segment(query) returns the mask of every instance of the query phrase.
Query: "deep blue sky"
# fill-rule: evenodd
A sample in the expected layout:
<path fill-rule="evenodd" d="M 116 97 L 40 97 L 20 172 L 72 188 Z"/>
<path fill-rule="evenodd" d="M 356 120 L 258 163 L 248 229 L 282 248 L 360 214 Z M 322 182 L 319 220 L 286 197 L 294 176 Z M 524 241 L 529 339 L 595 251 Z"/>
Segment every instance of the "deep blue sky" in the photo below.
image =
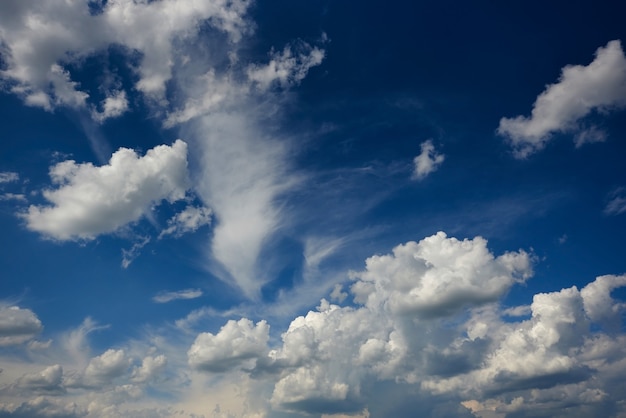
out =
<path fill-rule="evenodd" d="M 626 204 L 626 75 L 624 6 L 615 1 L 521 2 L 267 2 L 103 1 L 88 7 L 80 2 L 8 2 L 0 5 L 1 70 L 0 215 L 0 416 L 171 416 L 178 412 L 223 416 L 410 416 L 417 404 L 430 416 L 622 416 L 624 393 L 614 373 L 624 369 L 624 312 Z"/>

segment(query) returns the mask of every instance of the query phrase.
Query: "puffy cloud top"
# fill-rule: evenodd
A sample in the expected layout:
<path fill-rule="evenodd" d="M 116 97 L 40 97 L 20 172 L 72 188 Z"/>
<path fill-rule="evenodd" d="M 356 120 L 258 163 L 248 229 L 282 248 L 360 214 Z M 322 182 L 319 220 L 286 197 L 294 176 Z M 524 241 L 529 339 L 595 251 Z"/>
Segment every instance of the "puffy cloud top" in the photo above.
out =
<path fill-rule="evenodd" d="M 243 361 L 263 356 L 268 351 L 267 344 L 269 337 L 269 326 L 266 321 L 260 321 L 256 325 L 250 320 L 243 318 L 238 321 L 230 320 L 223 326 L 217 334 L 203 333 L 198 336 L 188 352 L 189 365 L 198 369 L 210 371 L 225 371 L 238 365 Z"/>
<path fill-rule="evenodd" d="M 4 306 L 0 305 L 0 346 L 7 345 L 19 344 L 31 339 L 41 332 L 43 328 L 41 322 L 35 314 L 35 313 L 28 309 L 20 308 L 16 306 Z"/>
<path fill-rule="evenodd" d="M 72 160 L 59 163 L 50 169 L 50 176 L 58 188 L 44 191 L 44 197 L 54 205 L 44 206 L 31 205 L 23 216 L 26 220 L 28 228 L 52 238 L 60 240 L 92 239 L 100 234 L 113 232 L 127 224 L 138 220 L 149 212 L 152 206 L 163 200 L 174 201 L 184 198 L 189 184 L 187 169 L 187 144 L 181 140 L 177 140 L 172 146 L 162 145 L 149 150 L 142 158 L 133 150 L 121 148 L 113 154 L 108 165 L 97 167 L 90 163 L 79 164 Z"/>
<path fill-rule="evenodd" d="M 356 296 L 355 300 L 370 307 L 381 305 L 387 306 L 395 313 L 416 313 L 421 316 L 432 317 L 447 315 L 465 306 L 474 305 L 496 300 L 501 296 L 516 282 L 523 282 L 532 275 L 531 257 L 524 251 L 506 253 L 496 258 L 487 249 L 487 241 L 480 237 L 461 241 L 455 238 L 448 238 L 445 233 L 440 232 L 419 242 L 409 242 L 394 248 L 393 254 L 369 257 L 366 261 L 366 271 L 355 275 L 361 280 L 353 285 L 352 290 Z"/>

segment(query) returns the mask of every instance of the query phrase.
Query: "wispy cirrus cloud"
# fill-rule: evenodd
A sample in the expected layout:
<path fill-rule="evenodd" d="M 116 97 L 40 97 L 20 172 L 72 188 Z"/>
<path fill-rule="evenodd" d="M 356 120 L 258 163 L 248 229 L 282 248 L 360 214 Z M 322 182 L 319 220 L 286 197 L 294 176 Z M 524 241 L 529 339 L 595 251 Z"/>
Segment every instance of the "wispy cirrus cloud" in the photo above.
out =
<path fill-rule="evenodd" d="M 160 292 L 151 299 L 157 303 L 167 303 L 176 300 L 185 300 L 198 298 L 202 296 L 203 294 L 202 290 L 198 289 L 183 289 L 185 290 L 173 291 L 166 291 Z"/>

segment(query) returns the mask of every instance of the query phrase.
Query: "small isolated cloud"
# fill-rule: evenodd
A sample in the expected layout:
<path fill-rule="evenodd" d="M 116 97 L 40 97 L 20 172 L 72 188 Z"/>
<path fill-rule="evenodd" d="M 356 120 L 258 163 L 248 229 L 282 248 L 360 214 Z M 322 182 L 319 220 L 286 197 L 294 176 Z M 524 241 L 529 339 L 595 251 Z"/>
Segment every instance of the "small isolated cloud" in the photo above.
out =
<path fill-rule="evenodd" d="M 14 172 L 0 172 L 0 184 L 14 182 L 19 180 L 19 176 L 18 173 Z"/>
<path fill-rule="evenodd" d="M 508 140 L 517 158 L 525 158 L 533 153 L 543 149 L 554 133 L 575 133 L 574 139 L 577 147 L 586 143 L 603 141 L 607 135 L 595 127 L 583 129 L 578 122 L 593 111 L 605 112 L 626 107 L 626 60 L 619 40 L 614 40 L 597 50 L 593 61 L 587 66 L 577 65 L 564 67 L 557 83 L 547 86 L 546 90 L 537 97 L 530 117 L 501 118 L 497 133 Z"/>
<path fill-rule="evenodd" d="M 168 235 L 172 235 L 178 238 L 187 233 L 194 232 L 202 226 L 210 224 L 212 212 L 210 208 L 202 207 L 188 206 L 182 211 L 178 213 L 168 220 L 168 227 L 160 233 L 159 238 Z"/>
<path fill-rule="evenodd" d="M 609 200 L 603 212 L 607 215 L 618 215 L 626 212 L 626 188 L 621 187 L 609 194 Z"/>
<path fill-rule="evenodd" d="M 139 241 L 134 243 L 130 249 L 126 250 L 127 249 L 122 249 L 122 262 L 121 264 L 124 269 L 128 268 L 133 261 L 140 255 L 141 249 L 147 245 L 151 240 L 149 236 L 140 237 Z"/>
<path fill-rule="evenodd" d="M 214 372 L 222 372 L 248 363 L 267 354 L 267 345 L 269 338 L 269 326 L 266 321 L 261 321 L 256 324 L 245 318 L 238 321 L 230 320 L 223 326 L 217 334 L 203 333 L 198 336 L 188 352 L 189 365 L 196 369 Z"/>
<path fill-rule="evenodd" d="M 21 308 L 16 306 L 12 306 L 0 305 L 0 346 L 4 346 L 21 344 L 32 339 L 43 330 L 43 326 L 35 313 L 28 309 Z"/>
<path fill-rule="evenodd" d="M 153 206 L 164 200 L 172 202 L 184 198 L 189 184 L 187 169 L 187 144 L 181 140 L 177 140 L 172 146 L 162 145 L 149 150 L 142 158 L 133 150 L 121 148 L 112 155 L 108 165 L 97 167 L 90 163 L 78 164 L 72 160 L 62 162 L 50 168 L 50 175 L 57 188 L 45 190 L 42 195 L 53 205 L 31 205 L 26 213 L 21 215 L 27 222 L 27 227 L 48 237 L 59 240 L 90 240 L 103 233 L 111 233 L 149 213 Z"/>
<path fill-rule="evenodd" d="M 92 118 L 98 122 L 102 123 L 107 119 L 120 116 L 128 110 L 128 103 L 125 91 L 121 90 L 112 92 L 102 103 L 102 111 L 92 110 Z"/>
<path fill-rule="evenodd" d="M 2 193 L 4 194 L 0 194 L 0 201 L 12 201 L 23 202 L 27 202 L 27 200 L 24 194 L 6 193 Z"/>
<path fill-rule="evenodd" d="M 431 173 L 437 170 L 446 157 L 442 154 L 437 153 L 433 144 L 432 140 L 427 140 L 421 144 L 421 153 L 414 158 L 414 171 L 412 177 L 415 180 L 422 180 Z"/>
<path fill-rule="evenodd" d="M 267 89 L 274 85 L 278 85 L 284 88 L 300 83 L 306 76 L 310 68 L 321 64 L 324 58 L 325 52 L 317 46 L 313 47 L 307 43 L 302 42 L 297 45 L 287 45 L 282 52 L 271 51 L 271 60 L 265 65 L 252 65 L 247 68 L 247 77 L 258 86 L 257 87 L 263 90 Z"/>
<path fill-rule="evenodd" d="M 171 291 L 161 292 L 152 298 L 153 301 L 157 303 L 167 303 L 171 301 L 178 300 L 182 300 L 193 299 L 201 297 L 203 294 L 202 290 L 198 289 L 185 289 L 178 291 Z"/>

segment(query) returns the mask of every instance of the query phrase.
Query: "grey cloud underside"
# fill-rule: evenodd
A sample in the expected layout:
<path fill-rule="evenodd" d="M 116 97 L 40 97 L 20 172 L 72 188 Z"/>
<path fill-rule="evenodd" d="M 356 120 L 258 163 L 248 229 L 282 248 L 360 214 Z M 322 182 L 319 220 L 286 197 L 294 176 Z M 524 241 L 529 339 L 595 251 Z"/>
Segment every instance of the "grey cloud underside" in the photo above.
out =
<path fill-rule="evenodd" d="M 593 412 L 612 406 L 619 409 L 620 389 L 614 386 L 615 374 L 626 367 L 623 335 L 606 327 L 613 321 L 621 322 L 624 305 L 610 296 L 612 290 L 626 285 L 626 276 L 601 276 L 579 291 L 576 287 L 535 295 L 532 306 L 513 309 L 531 317 L 514 320 L 509 316 L 512 309 L 501 309 L 497 302 L 512 286 L 528 279 L 532 273 L 532 256 L 522 251 L 493 256 L 482 238 L 460 241 L 440 233 L 417 242 L 410 242 L 397 247 L 392 254 L 368 258 L 364 272 L 355 273 L 350 293 L 357 303 L 353 306 L 337 306 L 322 300 L 318 309 L 293 320 L 278 346 L 269 346 L 266 323 L 253 324 L 250 320 L 231 321 L 216 334 L 204 333 L 198 337 L 189 352 L 189 366 L 210 373 L 244 372 L 273 387 L 270 405 L 276 410 L 297 413 L 358 413 L 378 401 L 376 389 L 392 382 L 408 394 L 416 393 L 431 405 L 466 405 L 465 413 L 488 417 L 489 410 L 501 415 L 519 413 L 531 416 L 550 416 L 558 406 L 575 408 L 579 416 L 593 416 Z M 567 404 L 573 396 L 589 398 L 576 407 Z M 242 352 L 229 348 L 236 340 Z M 404 305 L 397 303 L 401 295 Z"/>
<path fill-rule="evenodd" d="M 394 248 L 392 253 L 367 258 L 364 271 L 352 273 L 352 286 L 332 290 L 334 294 L 347 293 L 346 306 L 334 305 L 323 299 L 317 309 L 293 319 L 278 341 L 272 338 L 267 321 L 230 320 L 215 333 L 202 332 L 190 344 L 184 365 L 178 345 L 167 353 L 115 347 L 93 357 L 83 359 L 81 367 L 53 364 L 23 375 L 0 392 L 0 411 L 6 416 L 19 416 L 26 411 L 33 417 L 67 413 L 76 416 L 172 416 L 177 408 L 137 409 L 135 402 L 146 398 L 149 388 L 160 388 L 167 380 L 180 381 L 184 392 L 189 372 L 207 376 L 206 394 L 220 389 L 218 381 L 239 386 L 240 396 L 257 412 L 269 417 L 333 414 L 349 414 L 355 416 L 405 416 L 417 406 L 430 416 L 506 417 L 515 416 L 558 417 L 563 408 L 579 417 L 614 416 L 626 412 L 620 402 L 625 386 L 621 379 L 626 369 L 626 338 L 621 332 L 626 304 L 611 297 L 614 290 L 626 286 L 626 276 L 602 275 L 581 289 L 575 287 L 534 295 L 531 305 L 503 308 L 498 302 L 511 287 L 531 279 L 533 256 L 521 250 L 494 255 L 483 238 L 459 240 L 441 232 L 416 242 L 408 242 Z M 85 335 L 98 327 L 88 320 L 67 339 L 68 351 L 83 346 Z M 92 413 L 77 393 L 90 392 Z M 172 298 L 193 293 L 193 288 L 165 295 Z M 1 399 L 9 395 L 16 399 L 31 398 L 8 405 Z M 248 409 L 233 416 L 256 416 Z M 36 324 L 33 313 L 24 312 L 30 323 Z M 106 409 L 115 401 L 115 410 Z M 190 335 L 186 327 L 181 335 Z"/>

